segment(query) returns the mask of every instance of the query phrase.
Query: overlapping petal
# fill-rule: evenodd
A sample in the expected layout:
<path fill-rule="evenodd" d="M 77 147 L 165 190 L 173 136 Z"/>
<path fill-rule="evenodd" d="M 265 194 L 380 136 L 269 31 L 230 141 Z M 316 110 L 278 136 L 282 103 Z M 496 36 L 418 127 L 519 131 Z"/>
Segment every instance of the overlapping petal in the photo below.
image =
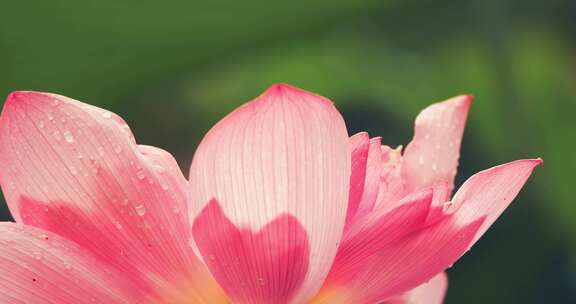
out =
<path fill-rule="evenodd" d="M 285 85 L 279 84 L 271 87 L 264 94 L 237 109 L 212 128 L 203 140 L 195 154 L 190 171 L 190 183 L 191 219 L 205 212 L 206 208 L 210 208 L 210 202 L 217 201 L 225 219 L 243 235 L 241 242 L 218 234 L 225 230 L 215 230 L 211 240 L 204 238 L 197 244 L 205 261 L 214 254 L 206 248 L 227 248 L 238 251 L 238 255 L 246 253 L 276 252 L 274 241 L 285 240 L 287 251 L 282 255 L 254 259 L 255 268 L 272 272 L 266 276 L 272 280 L 302 276 L 301 267 L 291 267 L 283 277 L 284 267 L 278 264 L 287 262 L 290 266 L 302 264 L 301 258 L 307 260 L 307 270 L 300 285 L 282 299 L 275 299 L 280 302 L 292 301 L 301 302 L 313 296 L 326 276 L 336 252 L 345 221 L 350 173 L 350 154 L 347 133 L 341 116 L 330 101 L 320 96 Z M 218 281 L 233 299 L 244 299 L 248 302 L 264 302 L 261 294 L 267 294 L 281 281 L 273 281 L 252 290 L 250 295 L 242 295 L 235 291 L 235 287 L 246 282 L 256 282 L 260 278 L 238 267 Z M 220 267 L 208 262 L 213 273 L 217 273 Z M 304 243 L 309 245 L 308 255 L 305 250 L 292 250 L 305 247 Z M 307 242 L 302 241 L 301 232 L 306 234 Z M 270 224 L 278 221 L 285 223 L 278 225 Z M 218 263 L 229 263 L 233 261 L 222 260 Z"/>
<path fill-rule="evenodd" d="M 10 95 L 4 107 L 0 121 L 0 181 L 10 209 L 17 221 L 53 232 L 74 241 L 101 261 L 119 270 L 137 284 L 143 293 L 149 293 L 167 301 L 188 298 L 208 301 L 218 289 L 208 272 L 195 256 L 188 244 L 190 235 L 186 201 L 186 182 L 171 155 L 157 148 L 137 145 L 127 125 L 115 114 L 59 95 L 33 92 L 17 92 Z"/>

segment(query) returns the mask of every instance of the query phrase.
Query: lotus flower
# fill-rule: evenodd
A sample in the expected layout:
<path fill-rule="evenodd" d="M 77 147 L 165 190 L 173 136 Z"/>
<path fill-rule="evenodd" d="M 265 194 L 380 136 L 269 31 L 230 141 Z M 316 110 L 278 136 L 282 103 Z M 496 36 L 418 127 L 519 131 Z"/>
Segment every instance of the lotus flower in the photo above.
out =
<path fill-rule="evenodd" d="M 113 113 L 59 95 L 34 92 L 13 92 L 7 99 L 0 118 L 0 182 L 15 223 L 0 223 L 0 303 L 438 303 L 442 303 L 448 280 L 443 273 L 471 247 L 512 201 L 541 159 L 519 160 L 476 173 L 451 197 L 461 138 L 471 99 L 464 95 L 427 107 L 416 119 L 415 137 L 403 152 L 380 144 L 380 139 L 361 132 L 349 138 L 342 117 L 327 98 L 279 83 L 225 117 L 209 131 L 197 149 L 186 181 L 172 155 L 156 147 L 138 145 L 125 122 Z"/>

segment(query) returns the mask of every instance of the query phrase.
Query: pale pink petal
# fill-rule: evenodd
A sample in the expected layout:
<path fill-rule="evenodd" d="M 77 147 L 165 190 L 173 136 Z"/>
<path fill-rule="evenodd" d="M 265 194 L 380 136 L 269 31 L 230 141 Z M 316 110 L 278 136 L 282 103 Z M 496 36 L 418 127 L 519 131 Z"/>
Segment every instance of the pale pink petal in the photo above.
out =
<path fill-rule="evenodd" d="M 122 279 L 122 274 L 97 260 L 88 252 L 74 243 L 55 234 L 24 225 L 4 222 L 0 224 L 0 302 L 8 304 L 27 303 L 136 303 L 149 302 L 154 299 L 148 298 L 127 280 Z"/>
<path fill-rule="evenodd" d="M 430 281 L 419 286 L 411 290 L 405 294 L 399 297 L 392 300 L 386 301 L 385 304 L 443 304 L 445 296 L 448 285 L 448 279 L 446 274 L 443 272 L 434 277 Z"/>
<path fill-rule="evenodd" d="M 465 182 L 456 193 L 451 201 L 445 207 L 447 213 L 455 212 L 460 222 L 469 222 L 481 217 L 485 219 L 474 240 L 475 243 L 503 212 L 517 195 L 528 179 L 535 168 L 542 163 L 542 159 L 529 159 L 515 161 L 494 167 L 480 172 L 474 175 Z"/>
<path fill-rule="evenodd" d="M 186 188 L 187 183 L 170 154 L 157 148 L 137 145 L 127 125 L 115 114 L 59 95 L 33 92 L 17 92 L 10 95 L 4 107 L 0 121 L 0 181 L 10 209 L 17 221 L 54 232 L 76 242 L 105 262 L 120 270 L 147 292 L 161 294 L 169 301 L 185 297 L 207 298 L 202 294 L 212 286 L 208 272 L 195 256 L 188 243 L 191 234 L 187 217 Z M 206 281 L 204 288 L 195 282 L 199 280 Z"/>
<path fill-rule="evenodd" d="M 472 101 L 472 96 L 458 96 L 443 102 L 434 104 L 423 110 L 416 119 L 414 139 L 407 146 L 404 154 L 403 175 L 409 190 L 432 186 L 438 182 L 447 182 L 452 185 L 457 170 L 460 146 L 468 111 Z"/>
<path fill-rule="evenodd" d="M 355 213 L 355 218 L 361 218 L 372 211 L 375 206 L 381 184 L 381 175 L 382 175 L 386 159 L 381 146 L 381 138 L 379 137 L 370 139 L 369 149 L 367 159 L 365 178 L 364 187 L 361 198 Z"/>
<path fill-rule="evenodd" d="M 218 201 L 224 215 L 239 231 L 250 231 L 247 235 L 255 235 L 262 231 L 271 242 L 262 245 L 274 253 L 274 240 L 293 240 L 285 234 L 300 234 L 300 228 L 307 234 L 309 249 L 308 271 L 299 289 L 291 299 L 296 302 L 304 301 L 313 295 L 322 283 L 332 263 L 345 222 L 351 161 L 347 132 L 341 116 L 328 99 L 287 85 L 279 84 L 271 87 L 262 95 L 234 111 L 209 131 L 197 150 L 190 170 L 191 218 L 195 218 L 213 199 Z M 221 244 L 204 244 L 204 248 L 223 248 L 229 244 L 234 249 L 233 240 L 215 235 L 213 241 Z M 290 216 L 290 229 L 264 229 L 284 216 Z M 235 279 L 237 283 L 254 279 L 245 275 Z M 212 254 L 199 248 L 205 261 Z M 295 267 L 287 275 L 298 275 L 301 268 Z M 245 250 L 258 251 L 255 244 L 248 244 L 253 248 Z M 284 244 L 290 249 L 299 244 Z M 283 257 L 271 259 L 283 263 Z M 275 290 L 270 285 L 263 289 Z M 231 285 L 222 287 L 231 291 Z M 291 263 L 303 263 L 292 259 Z M 253 299 L 260 299 L 256 294 Z"/>
<path fill-rule="evenodd" d="M 349 200 L 346 219 L 346 225 L 349 225 L 352 221 L 358 209 L 364 190 L 368 155 L 370 144 L 370 140 L 368 134 L 365 132 L 361 132 L 350 137 L 350 147 L 352 159 L 351 160 L 351 172 L 349 194 Z"/>

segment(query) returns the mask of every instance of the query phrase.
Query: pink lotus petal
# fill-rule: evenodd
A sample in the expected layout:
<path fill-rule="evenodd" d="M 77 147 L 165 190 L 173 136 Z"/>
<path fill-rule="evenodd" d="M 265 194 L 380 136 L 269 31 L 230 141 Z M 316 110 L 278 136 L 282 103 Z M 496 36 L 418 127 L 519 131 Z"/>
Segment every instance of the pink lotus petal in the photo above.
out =
<path fill-rule="evenodd" d="M 411 143 L 407 145 L 404 155 L 403 174 L 408 188 L 412 190 L 431 186 L 439 182 L 453 183 L 454 178 L 458 164 L 460 146 L 468 111 L 472 101 L 472 96 L 458 96 L 443 102 L 434 104 L 423 110 L 416 119 L 414 137 Z"/>
<path fill-rule="evenodd" d="M 463 226 L 458 225 L 454 217 L 449 217 L 436 224 L 411 235 L 393 244 L 364 260 L 364 262 L 352 271 L 340 274 L 327 282 L 323 289 L 323 293 L 319 295 L 319 303 L 333 303 L 336 298 L 343 303 L 377 303 L 391 299 L 429 280 L 435 275 L 448 267 L 463 255 L 469 247 L 483 221 L 482 218 Z"/>
<path fill-rule="evenodd" d="M 385 155 L 382 150 L 381 145 L 381 138 L 377 137 L 370 139 L 369 149 L 367 159 L 364 186 L 362 193 L 361 198 L 355 213 L 355 218 L 351 219 L 351 221 L 361 218 L 372 211 L 375 206 L 381 184 L 381 177 L 383 169 L 384 169 Z"/>
<path fill-rule="evenodd" d="M 248 229 L 239 229 L 223 214 L 218 202 L 213 201 L 207 205 L 196 219 L 193 225 L 193 236 L 205 261 L 215 277 L 221 284 L 233 302 L 242 303 L 287 303 L 301 286 L 308 270 L 309 252 L 309 246 L 306 233 L 303 228 L 293 216 L 286 214 L 280 216 L 266 225 L 256 233 Z"/>
<path fill-rule="evenodd" d="M 448 279 L 445 273 L 441 273 L 437 275 L 428 282 L 421 285 L 411 290 L 405 294 L 395 299 L 391 300 L 385 302 L 385 304 L 443 304 L 445 296 L 448 285 Z"/>
<path fill-rule="evenodd" d="M 355 272 L 361 269 L 370 258 L 392 244 L 402 239 L 411 233 L 416 232 L 424 227 L 429 211 L 432 198 L 432 191 L 428 190 L 413 194 L 403 200 L 398 207 L 389 212 L 375 212 L 353 223 L 345 232 L 335 260 L 331 270 L 326 284 L 330 285 L 331 280 L 342 281 L 343 277 L 350 276 L 354 276 Z"/>
<path fill-rule="evenodd" d="M 434 221 L 430 222 L 430 214 L 420 231 L 387 246 L 377 253 L 372 255 L 356 252 L 349 255 L 363 256 L 362 262 L 341 271 L 340 263 L 347 264 L 337 259 L 334 267 L 323 289 L 326 298 L 335 297 L 353 300 L 357 303 L 382 301 L 415 287 L 430 279 L 436 274 L 449 267 L 467 251 L 496 219 L 516 196 L 536 166 L 540 164 L 541 159 L 516 161 L 480 172 L 470 178 L 458 191 L 452 201 L 445 204 L 442 214 L 434 213 Z M 334 290 L 355 290 L 357 293 L 334 292 Z M 437 212 L 433 207 L 432 212 Z M 371 240 L 377 240 L 374 236 Z"/>
<path fill-rule="evenodd" d="M 445 206 L 447 213 L 454 212 L 460 222 L 470 222 L 481 217 L 485 219 L 476 236 L 473 242 L 477 241 L 503 212 L 517 195 L 528 179 L 535 168 L 542 163 L 542 159 L 527 159 L 525 160 L 519 160 L 501 165 L 479 172 L 468 179 L 455 194 L 451 202 Z"/>
<path fill-rule="evenodd" d="M 308 272 L 301 287 L 292 300 L 296 302 L 304 301 L 312 296 L 321 285 L 332 263 L 345 222 L 350 172 L 350 154 L 347 132 L 341 116 L 328 99 L 287 85 L 279 84 L 271 87 L 262 95 L 237 109 L 212 128 L 203 140 L 195 154 L 190 173 L 191 218 L 197 216 L 213 198 L 219 202 L 224 214 L 235 226 L 254 231 L 258 231 L 282 215 L 290 215 L 301 224 L 308 237 L 311 255 L 308 264 Z M 275 238 L 284 239 L 284 235 L 270 235 Z M 281 233 L 293 233 L 288 230 Z M 271 242 L 269 250 L 273 250 Z"/>
<path fill-rule="evenodd" d="M 402 165 L 401 146 L 395 149 L 393 149 L 387 146 L 381 146 L 382 156 L 383 154 L 382 170 L 379 176 L 379 180 L 378 193 L 376 199 L 375 204 L 373 209 L 379 212 L 391 210 L 399 206 L 398 205 L 406 195 L 411 193 L 406 191 L 406 187 L 402 177 Z"/>
<path fill-rule="evenodd" d="M 351 167 L 351 172 L 349 194 L 349 200 L 346 221 L 346 225 L 350 224 L 355 216 L 364 192 L 366 173 L 368 155 L 370 144 L 370 140 L 368 134 L 365 132 L 361 132 L 350 137 L 350 146 L 352 158 Z"/>
<path fill-rule="evenodd" d="M 12 223 L 0 223 L 0 299 L 0 303 L 98 303 L 140 303 L 153 301 L 140 292 L 127 280 L 123 279 L 121 273 L 92 257 L 90 253 L 71 242 L 57 235 L 28 226 Z"/>
<path fill-rule="evenodd" d="M 190 235 L 186 201 L 186 182 L 171 154 L 156 148 L 137 145 L 126 124 L 114 114 L 59 95 L 31 92 L 17 92 L 10 95 L 4 107 L 0 121 L 0 166 L 5 169 L 0 172 L 0 179 L 9 207 L 17 221 L 51 231 L 76 242 L 95 255 L 103 262 L 113 266 L 139 285 L 143 292 L 161 294 L 167 300 L 195 296 L 200 298 L 215 285 L 204 266 L 198 261 L 188 244 Z M 203 288 L 197 284 L 198 280 L 206 281 Z"/>

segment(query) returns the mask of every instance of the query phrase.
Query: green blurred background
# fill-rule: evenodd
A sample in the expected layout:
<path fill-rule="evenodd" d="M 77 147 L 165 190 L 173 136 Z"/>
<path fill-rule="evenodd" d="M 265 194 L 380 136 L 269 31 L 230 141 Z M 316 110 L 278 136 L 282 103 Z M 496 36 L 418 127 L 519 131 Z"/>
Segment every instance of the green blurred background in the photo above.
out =
<path fill-rule="evenodd" d="M 48 1 L 1 1 L 0 9 L 0 95 L 5 96 L 11 91 L 27 89 L 56 92 L 112 110 L 127 119 L 139 142 L 164 148 L 175 154 L 186 173 L 195 146 L 211 125 L 239 104 L 252 98 L 274 82 L 285 82 L 331 97 L 343 113 L 351 133 L 366 129 L 373 135 L 382 135 L 385 143 L 395 145 L 407 143 L 411 136 L 414 118 L 420 109 L 433 102 L 463 93 L 473 94 L 475 98 L 464 139 L 458 183 L 478 170 L 519 158 L 542 157 L 545 161 L 513 204 L 478 245 L 449 271 L 451 282 L 447 303 L 576 303 L 576 203 L 573 196 L 576 162 L 576 1 L 564 0 L 389 1 L 357 0 L 286 1 L 280 4 L 267 1 L 213 1 L 206 3 L 191 1 L 102 1 L 52 0 Z M 1 216 L 4 220 L 11 218 L 2 203 Z"/>

